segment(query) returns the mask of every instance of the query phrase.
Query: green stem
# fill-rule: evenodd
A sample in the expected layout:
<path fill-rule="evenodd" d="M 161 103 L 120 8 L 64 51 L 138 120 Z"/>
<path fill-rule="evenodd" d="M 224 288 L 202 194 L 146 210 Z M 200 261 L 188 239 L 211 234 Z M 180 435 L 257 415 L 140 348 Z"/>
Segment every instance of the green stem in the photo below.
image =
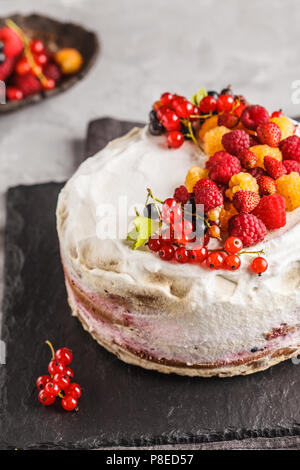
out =
<path fill-rule="evenodd" d="M 203 152 L 204 152 L 203 148 L 202 147 L 197 140 L 194 134 L 194 133 L 191 122 L 189 121 L 188 120 L 187 125 L 189 132 L 189 136 L 197 147 Z"/>

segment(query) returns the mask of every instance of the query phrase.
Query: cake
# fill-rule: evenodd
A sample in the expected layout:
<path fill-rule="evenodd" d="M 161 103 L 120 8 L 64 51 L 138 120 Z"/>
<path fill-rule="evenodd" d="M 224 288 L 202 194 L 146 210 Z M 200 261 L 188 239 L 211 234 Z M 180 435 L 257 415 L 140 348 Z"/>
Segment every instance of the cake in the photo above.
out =
<path fill-rule="evenodd" d="M 135 128 L 124 136 L 111 142 L 100 152 L 83 163 L 60 192 L 57 208 L 57 226 L 69 304 L 73 313 L 99 344 L 127 363 L 166 373 L 206 377 L 217 376 L 224 377 L 260 371 L 300 353 L 300 191 L 300 177 L 297 168 L 299 151 L 296 124 L 278 112 L 271 116 L 252 106 L 228 92 L 215 96 L 200 89 L 191 102 L 176 96 L 181 103 L 194 105 L 188 117 L 182 115 L 189 106 L 177 110 L 171 103 L 175 96 L 165 93 L 152 110 L 150 125 L 140 129 Z M 200 244 L 190 247 L 182 242 L 154 242 L 153 228 L 145 234 L 137 223 L 146 219 L 144 207 L 148 187 L 148 202 L 156 205 L 159 213 L 164 214 L 164 201 L 175 196 L 180 208 L 187 193 L 204 204 L 205 225 Z M 175 108 L 181 126 L 171 124 L 171 130 L 163 112 L 170 113 Z M 234 149 L 245 135 L 251 140 L 239 153 Z M 249 220 L 255 222 L 249 233 L 239 232 Z M 229 245 L 240 240 L 239 253 Z M 165 245 L 172 253 L 171 260 L 167 260 Z M 247 185 L 243 186 L 246 173 Z M 214 198 L 207 200 L 208 193 Z M 247 188 L 250 180 L 253 187 Z"/>

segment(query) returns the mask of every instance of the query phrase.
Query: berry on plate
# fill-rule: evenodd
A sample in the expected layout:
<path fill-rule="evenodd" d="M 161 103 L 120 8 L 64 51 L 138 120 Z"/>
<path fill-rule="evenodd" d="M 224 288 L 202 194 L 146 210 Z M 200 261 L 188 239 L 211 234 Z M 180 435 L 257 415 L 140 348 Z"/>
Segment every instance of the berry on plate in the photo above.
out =
<path fill-rule="evenodd" d="M 280 116 L 282 117 L 272 117 L 270 121 L 277 124 L 279 127 L 281 131 L 281 139 L 283 140 L 289 137 L 294 135 L 295 133 L 296 128 L 294 124 L 290 119 L 285 116 Z"/>
<path fill-rule="evenodd" d="M 262 221 L 252 214 L 243 213 L 232 217 L 229 221 L 228 228 L 230 236 L 238 237 L 242 242 L 244 247 L 251 246 L 263 241 L 267 233 L 266 227 Z"/>
<path fill-rule="evenodd" d="M 242 212 L 249 213 L 253 211 L 259 203 L 260 199 L 260 196 L 255 192 L 249 191 L 245 190 L 247 191 L 239 191 L 234 194 L 233 199 L 233 203 L 238 212 Z"/>
<path fill-rule="evenodd" d="M 260 124 L 257 128 L 257 135 L 261 144 L 265 144 L 270 146 L 271 147 L 276 147 L 279 145 L 281 138 L 281 131 L 279 126 L 275 123 L 270 121 L 271 122 L 263 123 L 265 124 Z"/>
<path fill-rule="evenodd" d="M 215 154 L 216 152 L 224 150 L 224 148 L 222 142 L 222 137 L 229 132 L 230 132 L 230 130 L 223 126 L 219 126 L 210 130 L 205 133 L 203 141 L 204 145 L 204 150 L 207 156 L 211 156 Z"/>
<path fill-rule="evenodd" d="M 278 193 L 282 195 L 285 199 L 286 205 L 286 211 L 292 211 L 300 206 L 300 177 L 297 172 L 293 172 L 288 175 L 285 175 L 276 180 L 276 184 Z"/>
<path fill-rule="evenodd" d="M 276 193 L 277 189 L 276 188 L 276 183 L 274 179 L 266 175 L 261 175 L 263 176 L 258 177 L 257 181 L 259 186 L 259 191 L 260 195 L 268 195 Z"/>
<path fill-rule="evenodd" d="M 300 162 L 293 160 L 285 160 L 284 159 L 283 164 L 287 171 L 287 174 L 289 174 L 292 172 L 298 172 L 300 176 Z"/>
<path fill-rule="evenodd" d="M 285 199 L 279 194 L 272 194 L 274 195 L 265 196 L 262 198 L 256 208 L 253 210 L 253 214 L 261 220 L 262 220 L 268 230 L 278 229 L 286 225 L 286 220 Z"/>
<path fill-rule="evenodd" d="M 4 43 L 4 47 L 3 51 L 5 55 L 7 58 L 11 57 L 15 58 L 16 57 L 22 52 L 23 48 L 23 42 L 20 36 L 15 31 L 10 28 L 6 26 L 5 26 L 0 29 L 0 41 Z"/>
<path fill-rule="evenodd" d="M 252 130 L 256 130 L 259 125 L 268 122 L 270 118 L 268 111 L 263 107 L 259 105 L 248 105 L 244 110 L 241 116 L 241 121 L 245 128 Z"/>
<path fill-rule="evenodd" d="M 209 175 L 212 180 L 218 183 L 224 184 L 228 184 L 233 175 L 241 172 L 241 166 L 240 162 L 238 158 L 224 151 L 219 151 L 212 156 L 206 163 L 206 166 L 209 171 Z"/>
<path fill-rule="evenodd" d="M 264 159 L 264 165 L 266 170 L 270 177 L 271 177 L 276 180 L 282 176 L 287 173 L 287 171 L 284 165 L 279 161 L 275 159 L 270 156 L 266 156 Z"/>
<path fill-rule="evenodd" d="M 268 268 L 268 263 L 266 259 L 262 257 L 256 257 L 252 262 L 250 266 L 251 271 L 256 274 L 260 275 L 265 272 Z"/>
<path fill-rule="evenodd" d="M 220 191 L 215 189 L 205 189 L 198 191 L 195 195 L 195 203 L 198 204 L 202 204 L 204 207 L 204 212 L 206 213 L 210 210 L 222 205 L 223 203 L 223 197 Z"/>
<path fill-rule="evenodd" d="M 227 197 L 231 200 L 232 200 L 235 193 L 242 190 L 246 191 L 245 190 L 254 192 L 259 193 L 259 188 L 258 184 L 256 180 L 250 173 L 245 172 L 241 172 L 232 176 L 229 182 L 229 188 L 225 193 Z"/>
<path fill-rule="evenodd" d="M 293 135 L 281 141 L 279 147 L 282 153 L 283 159 L 286 160 L 294 160 L 300 163 L 300 137 L 296 135 Z"/>
<path fill-rule="evenodd" d="M 264 169 L 264 159 L 266 155 L 270 156 L 279 161 L 282 161 L 282 156 L 281 151 L 277 148 L 271 147 L 267 145 L 256 145 L 249 148 L 249 150 L 257 156 L 257 166 L 258 166 Z"/>
<path fill-rule="evenodd" d="M 238 129 L 235 130 L 230 132 L 223 135 L 222 140 L 223 147 L 224 147 L 226 151 L 233 155 L 237 156 L 242 149 L 248 149 L 250 145 L 250 137 L 244 130 Z"/>

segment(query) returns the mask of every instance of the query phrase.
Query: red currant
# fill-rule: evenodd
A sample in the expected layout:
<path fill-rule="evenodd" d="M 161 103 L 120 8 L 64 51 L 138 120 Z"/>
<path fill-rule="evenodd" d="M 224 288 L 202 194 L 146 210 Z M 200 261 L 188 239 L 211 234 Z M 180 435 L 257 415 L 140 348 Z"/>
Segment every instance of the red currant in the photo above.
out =
<path fill-rule="evenodd" d="M 39 65 L 42 66 L 43 66 L 48 62 L 49 58 L 47 54 L 43 53 L 39 54 L 36 54 L 34 57 L 35 62 Z"/>
<path fill-rule="evenodd" d="M 189 234 L 185 234 L 180 236 L 177 235 L 176 239 L 176 243 L 180 245 L 184 245 L 184 246 L 189 244 L 190 242 L 191 244 L 191 239 Z"/>
<path fill-rule="evenodd" d="M 56 85 L 55 81 L 51 78 L 46 78 L 48 79 L 44 80 L 42 84 L 43 88 L 43 89 L 48 90 L 54 89 Z"/>
<path fill-rule="evenodd" d="M 221 252 L 213 252 L 209 254 L 206 260 L 206 262 L 207 266 L 211 269 L 219 269 L 223 266 L 224 256 Z"/>
<path fill-rule="evenodd" d="M 174 225 L 173 230 L 174 228 L 175 238 L 176 236 L 180 237 L 183 235 L 188 235 L 192 233 L 193 231 L 193 225 L 191 221 L 184 219 L 186 220 L 176 222 Z"/>
<path fill-rule="evenodd" d="M 198 106 L 194 106 L 193 113 L 192 111 L 192 116 L 193 116 L 195 117 L 190 117 L 190 120 L 193 122 L 197 121 L 199 119 L 201 112 L 199 107 Z"/>
<path fill-rule="evenodd" d="M 160 239 L 158 238 L 149 238 L 148 242 L 148 246 L 151 251 L 158 252 L 160 249 L 162 245 Z"/>
<path fill-rule="evenodd" d="M 74 376 L 74 373 L 72 369 L 70 367 L 66 367 L 64 373 L 64 375 L 67 375 L 71 380 Z"/>
<path fill-rule="evenodd" d="M 52 396 L 56 396 L 59 394 L 60 390 L 60 389 L 57 383 L 53 381 L 49 381 L 45 386 L 44 390 L 47 395 Z"/>
<path fill-rule="evenodd" d="M 178 130 L 180 130 L 181 126 L 181 124 L 179 116 L 173 111 L 169 111 L 165 113 L 164 113 L 161 119 L 163 125 L 167 131 Z"/>
<path fill-rule="evenodd" d="M 165 223 L 169 224 L 173 224 L 178 221 L 182 219 L 182 210 L 180 206 L 175 199 L 171 198 L 169 198 L 164 201 L 164 203 L 162 207 L 162 219 Z"/>
<path fill-rule="evenodd" d="M 271 114 L 271 118 L 278 117 L 282 117 L 283 115 L 283 113 L 279 110 L 280 111 L 275 111 Z"/>
<path fill-rule="evenodd" d="M 15 67 L 15 70 L 17 74 L 22 76 L 27 74 L 31 71 L 31 67 L 26 57 L 22 57 L 17 63 Z"/>
<path fill-rule="evenodd" d="M 41 390 L 38 395 L 39 402 L 46 406 L 52 405 L 55 401 L 56 397 L 55 396 L 51 396 L 46 393 L 45 390 Z"/>
<path fill-rule="evenodd" d="M 162 94 L 160 98 L 160 102 L 164 105 L 168 106 L 172 104 L 171 103 L 174 97 L 174 95 L 168 92 L 166 92 Z"/>
<path fill-rule="evenodd" d="M 34 54 L 41 54 L 39 53 L 44 52 L 45 48 L 44 44 L 41 40 L 37 39 L 33 40 L 32 39 L 30 46 L 31 52 Z"/>
<path fill-rule="evenodd" d="M 13 87 L 8 86 L 6 89 L 6 96 L 9 101 L 19 101 L 23 99 L 23 93 L 19 88 Z"/>
<path fill-rule="evenodd" d="M 205 96 L 201 101 L 199 107 L 200 107 L 200 111 L 205 114 L 213 113 L 216 109 L 217 105 L 217 101 L 214 97 L 210 96 Z"/>
<path fill-rule="evenodd" d="M 219 96 L 217 102 L 217 109 L 218 113 L 222 112 L 231 111 L 232 108 L 234 103 L 234 99 L 231 95 L 225 94 Z"/>
<path fill-rule="evenodd" d="M 174 243 L 175 239 L 175 235 L 174 232 L 173 227 L 169 226 L 166 230 L 163 231 L 159 239 L 161 244 L 161 247 L 167 244 L 168 245 Z"/>
<path fill-rule="evenodd" d="M 210 236 L 207 232 L 204 236 L 203 243 L 204 246 L 207 246 L 210 240 Z"/>
<path fill-rule="evenodd" d="M 231 254 L 227 256 L 226 256 L 224 260 L 224 266 L 226 269 L 234 271 L 239 269 L 241 265 L 241 260 L 239 256 L 235 254 Z"/>
<path fill-rule="evenodd" d="M 187 118 L 191 115 L 193 114 L 194 109 L 194 105 L 188 101 L 184 100 L 176 104 L 175 111 L 178 115 L 179 117 L 183 118 Z"/>
<path fill-rule="evenodd" d="M 188 249 L 187 251 L 184 247 L 180 247 L 176 249 L 175 253 L 175 257 L 176 261 L 180 263 L 184 263 L 188 262 L 189 258 L 189 254 Z"/>
<path fill-rule="evenodd" d="M 243 247 L 243 244 L 241 240 L 237 237 L 231 236 L 226 240 L 224 248 L 225 248 L 225 251 L 231 254 L 235 254 L 239 252 Z"/>
<path fill-rule="evenodd" d="M 73 358 L 73 351 L 68 348 L 65 347 L 58 349 L 55 354 L 55 357 L 57 361 L 62 363 L 66 365 L 68 365 L 72 362 Z"/>
<path fill-rule="evenodd" d="M 169 148 L 179 148 L 184 142 L 184 137 L 182 133 L 182 132 L 175 130 L 174 131 L 170 131 L 167 136 L 167 143 Z"/>
<path fill-rule="evenodd" d="M 172 112 L 172 109 L 169 107 L 165 105 L 162 105 L 162 106 L 158 108 L 156 112 L 156 116 L 159 121 L 161 121 L 164 115 L 170 112 Z"/>
<path fill-rule="evenodd" d="M 53 378 L 53 382 L 57 383 L 58 387 L 63 390 L 64 390 L 69 386 L 70 382 L 70 378 L 68 375 L 64 374 L 56 373 Z"/>
<path fill-rule="evenodd" d="M 39 390 L 40 390 L 44 389 L 46 384 L 51 381 L 51 377 L 47 375 L 42 375 L 41 377 L 40 375 L 36 381 L 36 385 L 38 389 Z"/>
<path fill-rule="evenodd" d="M 184 101 L 185 101 L 185 98 L 183 96 L 175 95 L 174 96 L 174 97 L 172 101 L 170 106 L 171 106 L 172 109 L 176 111 L 180 104 Z"/>
<path fill-rule="evenodd" d="M 195 261 L 200 263 L 204 261 L 207 257 L 208 255 L 208 251 L 206 247 L 204 246 L 198 249 L 194 250 L 193 251 L 195 255 Z"/>
<path fill-rule="evenodd" d="M 82 394 L 81 387 L 76 383 L 71 383 L 69 387 L 65 390 L 66 395 L 70 395 L 77 399 L 80 398 L 81 394 Z"/>
<path fill-rule="evenodd" d="M 268 263 L 266 259 L 262 257 L 256 257 L 252 262 L 250 266 L 250 269 L 255 273 L 260 275 L 265 272 L 268 268 Z"/>
<path fill-rule="evenodd" d="M 67 411 L 71 411 L 75 409 L 78 403 L 77 399 L 73 396 L 71 395 L 67 395 L 62 399 L 61 403 L 63 408 Z"/>
<path fill-rule="evenodd" d="M 66 366 L 62 363 L 56 360 L 52 360 L 49 362 L 48 369 L 49 372 L 52 376 L 58 373 L 64 373 L 65 367 Z"/>
<path fill-rule="evenodd" d="M 175 250 L 173 246 L 171 245 L 165 245 L 160 249 L 159 254 L 160 258 L 167 261 L 172 259 L 174 256 Z"/>

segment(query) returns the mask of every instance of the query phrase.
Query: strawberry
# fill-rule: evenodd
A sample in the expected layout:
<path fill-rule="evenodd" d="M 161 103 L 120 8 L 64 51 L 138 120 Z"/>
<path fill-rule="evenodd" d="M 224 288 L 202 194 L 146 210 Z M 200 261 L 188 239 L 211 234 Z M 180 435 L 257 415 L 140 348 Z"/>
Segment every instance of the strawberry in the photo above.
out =
<path fill-rule="evenodd" d="M 244 167 L 246 169 L 251 169 L 255 167 L 257 163 L 257 157 L 254 153 L 247 149 L 243 149 L 239 152 L 238 157 L 240 160 L 243 168 Z"/>
<path fill-rule="evenodd" d="M 244 191 L 242 190 L 235 193 L 233 199 L 233 203 L 238 212 L 240 212 L 249 213 L 253 211 L 259 203 L 260 199 L 260 197 L 257 193 L 250 191 Z"/>
<path fill-rule="evenodd" d="M 261 143 L 261 144 L 265 144 L 270 146 L 271 147 L 278 147 L 279 144 L 282 136 L 280 128 L 276 123 L 272 122 L 266 122 L 268 123 L 260 124 L 257 128 L 257 135 Z"/>
<path fill-rule="evenodd" d="M 264 161 L 264 165 L 268 174 L 275 180 L 287 173 L 287 171 L 284 165 L 279 161 L 275 159 L 270 156 L 265 156 Z"/>
<path fill-rule="evenodd" d="M 258 177 L 257 180 L 259 187 L 259 191 L 261 195 L 268 195 L 276 193 L 277 189 L 276 188 L 276 184 L 275 180 L 268 176 L 263 175 L 263 176 Z"/>

